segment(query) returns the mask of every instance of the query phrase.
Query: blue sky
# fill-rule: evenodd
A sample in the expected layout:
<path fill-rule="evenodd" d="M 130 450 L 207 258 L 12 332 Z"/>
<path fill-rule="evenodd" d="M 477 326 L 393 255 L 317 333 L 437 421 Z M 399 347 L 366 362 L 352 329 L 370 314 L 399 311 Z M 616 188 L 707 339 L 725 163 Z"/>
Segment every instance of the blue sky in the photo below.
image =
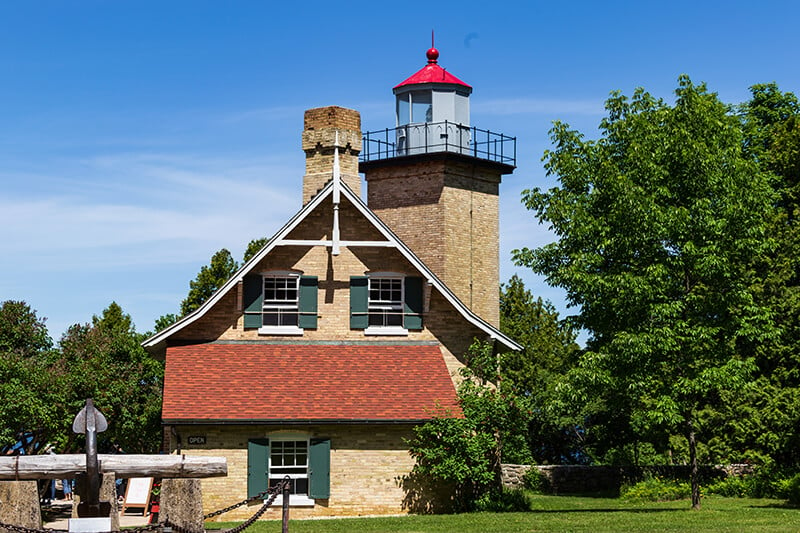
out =
<path fill-rule="evenodd" d="M 114 300 L 132 316 L 139 332 L 150 330 L 157 316 L 177 311 L 190 281 L 217 250 L 226 246 L 238 260 L 250 239 L 272 235 L 300 206 L 304 156 L 299 146 L 304 109 L 334 104 L 360 110 L 364 131 L 394 126 L 392 87 L 423 66 L 433 28 L 442 66 L 472 86 L 472 125 L 517 137 L 518 168 L 501 187 L 501 279 L 518 272 L 536 294 L 551 300 L 564 312 L 563 294 L 510 262 L 510 249 L 547 243 L 551 237 L 519 203 L 522 189 L 553 185 L 540 164 L 552 120 L 563 120 L 592 138 L 603 115 L 603 102 L 615 88 L 629 95 L 638 85 L 670 101 L 679 75 L 685 72 L 732 104 L 747 100 L 751 84 L 774 81 L 785 91 L 800 92 L 799 2 L 467 2 L 189 2 L 65 1 L 3 2 L 0 9 L 0 300 L 23 300 L 36 309 L 57 341 L 70 324 L 87 322 Z"/>

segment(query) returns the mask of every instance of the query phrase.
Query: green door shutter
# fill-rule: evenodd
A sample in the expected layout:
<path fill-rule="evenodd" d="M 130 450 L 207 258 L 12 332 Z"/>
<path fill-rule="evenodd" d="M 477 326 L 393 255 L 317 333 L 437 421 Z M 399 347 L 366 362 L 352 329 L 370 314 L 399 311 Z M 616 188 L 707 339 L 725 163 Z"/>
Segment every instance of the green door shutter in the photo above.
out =
<path fill-rule="evenodd" d="M 269 456 L 270 452 L 269 439 L 252 439 L 248 441 L 248 453 L 247 490 L 248 498 L 253 497 L 268 489 L 268 482 Z"/>
<path fill-rule="evenodd" d="M 315 499 L 326 499 L 330 498 L 330 439 L 310 438 L 309 463 L 309 497 Z"/>
<path fill-rule="evenodd" d="M 350 279 L 350 329 L 366 329 L 369 323 L 368 310 L 368 278 L 365 276 L 352 276 Z"/>
<path fill-rule="evenodd" d="M 423 278 L 419 277 L 406 277 L 404 281 L 404 327 L 409 330 L 418 330 L 422 329 L 423 295 Z"/>
<path fill-rule="evenodd" d="M 299 327 L 305 329 L 313 329 L 317 328 L 317 322 L 318 302 L 317 298 L 318 288 L 318 278 L 315 276 L 301 276 L 299 282 Z"/>
<path fill-rule="evenodd" d="M 262 326 L 262 308 L 263 286 L 263 278 L 259 275 L 246 275 L 243 281 L 244 313 L 244 328 L 258 328 Z"/>

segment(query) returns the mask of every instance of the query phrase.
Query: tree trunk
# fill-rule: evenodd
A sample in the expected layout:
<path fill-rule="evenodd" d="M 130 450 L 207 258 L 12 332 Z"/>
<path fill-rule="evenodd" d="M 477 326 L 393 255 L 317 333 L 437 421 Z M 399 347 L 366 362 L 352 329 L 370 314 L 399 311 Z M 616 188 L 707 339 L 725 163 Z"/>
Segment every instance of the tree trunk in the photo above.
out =
<path fill-rule="evenodd" d="M 694 428 L 692 420 L 690 416 L 687 423 L 688 429 L 688 440 L 690 459 L 690 464 L 691 492 L 692 510 L 698 510 L 701 508 L 699 482 L 698 475 L 699 475 L 697 459 L 697 448 Z"/>
<path fill-rule="evenodd" d="M 494 430 L 495 446 L 493 452 L 491 468 L 494 474 L 494 490 L 502 490 L 502 442 L 499 428 Z"/>

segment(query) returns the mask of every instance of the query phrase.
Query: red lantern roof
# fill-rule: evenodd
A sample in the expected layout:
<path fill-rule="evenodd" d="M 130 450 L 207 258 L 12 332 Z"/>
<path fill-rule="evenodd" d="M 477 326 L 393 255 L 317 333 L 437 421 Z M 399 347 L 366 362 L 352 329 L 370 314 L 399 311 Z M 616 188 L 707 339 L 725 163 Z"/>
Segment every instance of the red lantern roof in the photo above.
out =
<path fill-rule="evenodd" d="M 432 47 L 426 53 L 428 64 L 413 75 L 394 87 L 394 89 L 409 85 L 424 84 L 430 83 L 459 85 L 472 90 L 471 86 L 467 84 L 448 72 L 438 64 L 439 53 L 437 49 Z"/>

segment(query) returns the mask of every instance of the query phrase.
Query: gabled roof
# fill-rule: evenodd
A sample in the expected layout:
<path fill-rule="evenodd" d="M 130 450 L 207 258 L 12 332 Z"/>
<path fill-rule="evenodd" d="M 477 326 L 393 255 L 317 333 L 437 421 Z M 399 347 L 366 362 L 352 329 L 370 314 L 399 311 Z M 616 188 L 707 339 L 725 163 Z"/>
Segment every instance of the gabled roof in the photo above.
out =
<path fill-rule="evenodd" d="M 438 345 L 338 344 L 270 344 L 216 342 L 206 344 L 169 347 L 164 387 L 162 415 L 165 424 L 216 423 L 325 423 L 352 422 L 415 423 L 431 419 L 435 416 L 461 416 L 454 387 Z"/>
<path fill-rule="evenodd" d="M 339 190 L 342 197 L 347 199 L 377 230 L 385 238 L 385 242 L 376 243 L 376 245 L 395 247 L 414 267 L 467 321 L 486 333 L 490 338 L 495 339 L 511 350 L 522 350 L 521 346 L 470 310 L 389 228 L 343 181 Z M 156 348 L 174 334 L 203 316 L 226 294 L 235 288 L 238 283 L 257 266 L 259 262 L 276 247 L 281 245 L 284 240 L 304 219 L 334 193 L 334 183 L 338 182 L 334 180 L 329 182 L 269 240 L 265 246 L 247 262 L 218 290 L 196 310 L 169 327 L 147 339 L 142 345 L 146 348 Z M 347 246 L 347 241 L 341 241 L 341 246 Z"/>

